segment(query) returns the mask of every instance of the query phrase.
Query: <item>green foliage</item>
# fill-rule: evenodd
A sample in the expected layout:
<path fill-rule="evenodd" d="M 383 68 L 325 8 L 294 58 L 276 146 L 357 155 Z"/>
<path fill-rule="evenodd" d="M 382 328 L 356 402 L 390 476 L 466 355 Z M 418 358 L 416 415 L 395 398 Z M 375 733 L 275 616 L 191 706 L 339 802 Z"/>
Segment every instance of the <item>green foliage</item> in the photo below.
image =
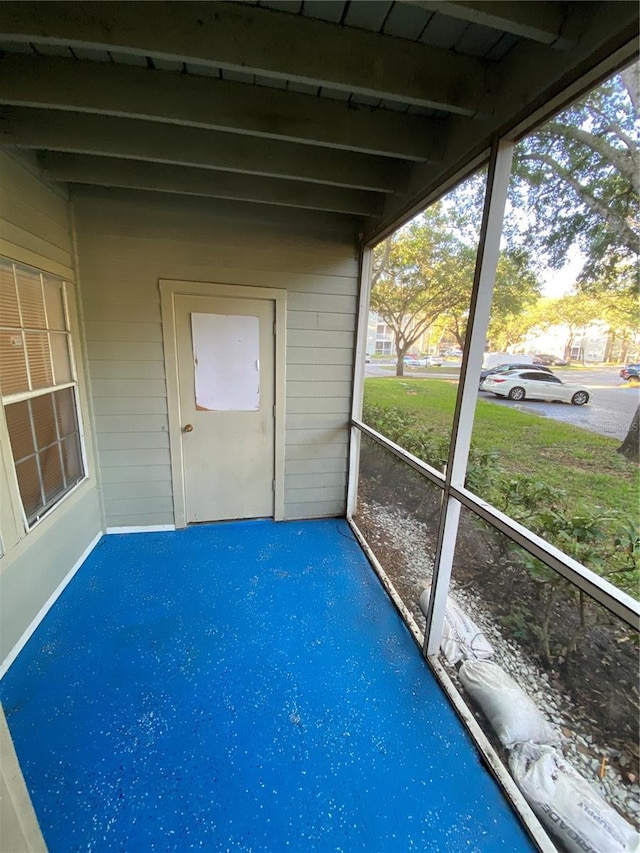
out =
<path fill-rule="evenodd" d="M 468 262 L 465 257 L 466 248 L 455 231 L 450 218 L 441 204 L 437 203 L 377 246 L 374 252 L 374 266 L 372 280 L 371 308 L 378 313 L 393 331 L 398 353 L 398 375 L 402 375 L 402 360 L 409 348 L 441 315 L 455 304 L 461 287 L 470 288 L 470 283 L 465 283 L 469 275 Z"/>
<path fill-rule="evenodd" d="M 402 358 L 427 329 L 452 335 L 460 347 L 464 349 L 479 235 L 479 224 L 485 180 L 485 173 L 472 177 L 377 246 L 374 251 L 371 306 L 393 331 L 398 355 L 398 375 L 402 375 Z M 529 254 L 521 247 L 506 249 L 500 253 L 494 288 L 491 335 L 502 340 L 509 337 L 509 330 L 516 327 L 518 316 L 539 297 L 540 286 L 534 274 Z"/>
<path fill-rule="evenodd" d="M 638 291 L 636 266 L 640 241 L 639 223 L 640 137 L 637 120 L 638 70 L 637 64 L 599 86 L 521 142 L 516 148 L 511 188 L 512 204 L 529 215 L 510 221 L 511 237 L 517 240 L 519 236 L 528 247 L 535 246 L 549 266 L 562 267 L 571 247 L 577 246 L 587 258 L 581 277 L 582 286 L 593 286 L 597 281 L 607 289 Z"/>
<path fill-rule="evenodd" d="M 410 453 L 438 470 L 443 470 L 447 463 L 449 450 L 449 441 L 447 436 L 437 429 L 425 426 L 415 412 L 399 409 L 388 409 L 383 407 L 364 403 L 363 416 L 365 422 Z M 475 490 L 493 481 L 495 468 L 495 453 L 479 448 L 472 444 L 470 451 L 466 485 L 470 489 Z"/>
<path fill-rule="evenodd" d="M 468 488 L 570 556 L 611 581 L 626 592 L 637 596 L 640 577 L 640 531 L 632 515 L 634 487 L 619 503 L 602 508 L 607 495 L 621 494 L 621 476 L 600 472 L 592 493 L 584 476 L 574 477 L 577 453 L 569 452 L 563 467 L 550 471 L 545 454 L 547 448 L 546 425 L 531 415 L 479 403 L 476 427 L 481 423 L 484 411 L 493 418 L 486 433 L 476 428 L 470 451 L 466 482 Z M 442 416 L 442 407 L 453 408 L 455 388 L 426 380 L 399 383 L 393 380 L 367 380 L 363 417 L 365 422 L 414 455 L 441 471 L 448 459 L 450 433 Z M 558 575 L 505 539 L 501 548 L 509 563 L 523 566 L 544 589 L 549 608 L 559 588 L 571 589 Z M 584 464 L 592 464 L 602 442 L 608 447 L 611 442 L 572 427 L 551 425 L 552 442 L 556 443 L 573 434 L 583 451 L 585 442 L 591 442 Z M 522 446 L 527 448 L 526 456 L 529 462 L 540 460 L 535 470 L 528 472 L 513 470 L 514 461 L 522 458 Z M 509 444 L 516 446 L 516 454 L 507 458 L 497 443 L 500 435 L 507 435 Z M 611 480 L 611 492 L 606 489 L 606 479 Z M 557 477 L 566 487 L 558 488 Z"/>

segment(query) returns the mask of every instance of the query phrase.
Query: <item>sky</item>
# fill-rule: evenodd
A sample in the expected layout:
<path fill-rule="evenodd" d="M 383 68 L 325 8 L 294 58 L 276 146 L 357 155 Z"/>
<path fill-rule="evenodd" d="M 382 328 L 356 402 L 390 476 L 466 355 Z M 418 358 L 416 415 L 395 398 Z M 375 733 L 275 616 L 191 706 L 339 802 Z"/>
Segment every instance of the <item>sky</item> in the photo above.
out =
<path fill-rule="evenodd" d="M 569 250 L 566 265 L 559 270 L 546 269 L 539 274 L 543 285 L 542 290 L 542 296 L 558 298 L 565 295 L 571 291 L 574 287 L 576 279 L 580 272 L 585 261 L 585 258 L 576 247 Z"/>

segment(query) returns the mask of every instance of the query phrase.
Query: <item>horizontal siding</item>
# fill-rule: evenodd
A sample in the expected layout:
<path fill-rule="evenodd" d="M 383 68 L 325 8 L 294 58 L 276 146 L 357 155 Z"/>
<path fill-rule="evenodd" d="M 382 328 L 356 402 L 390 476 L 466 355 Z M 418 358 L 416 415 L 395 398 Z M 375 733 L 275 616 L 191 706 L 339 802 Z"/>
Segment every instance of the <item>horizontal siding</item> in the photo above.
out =
<path fill-rule="evenodd" d="M 100 299 L 98 304 L 95 308 L 95 312 L 99 314 L 100 322 L 121 323 L 142 323 L 161 324 L 161 313 L 160 302 L 145 301 L 139 302 L 127 299 L 123 307 L 123 298 L 116 300 L 110 295 L 106 298 Z M 91 315 L 95 316 L 93 310 Z"/>
<path fill-rule="evenodd" d="M 59 267 L 72 268 L 72 242 L 69 221 L 68 201 L 62 195 L 55 192 L 28 168 L 4 152 L 0 152 L 0 241 L 15 247 L 12 259 L 32 264 L 38 258 L 43 268 L 57 273 Z"/>
<path fill-rule="evenodd" d="M 288 336 L 287 341 L 289 346 L 294 347 L 342 348 L 353 346 L 354 342 L 354 335 L 353 331 L 311 330 L 300 330 L 294 329 L 288 331 Z"/>
<path fill-rule="evenodd" d="M 29 253 L 29 257 L 35 255 L 46 260 L 43 268 L 47 271 L 46 261 L 50 260 L 56 264 L 71 268 L 72 264 L 72 258 L 70 252 L 51 243 L 39 236 L 37 232 L 21 228 L 0 217 L 0 240 L 10 243 Z M 28 258 L 17 255 L 11 259 L 28 262 Z M 0 206 L 3 201 L 0 197 Z"/>
<path fill-rule="evenodd" d="M 107 434 L 148 433 L 157 433 L 168 432 L 168 419 L 166 415 L 134 415 L 129 414 L 125 415 L 113 415 L 95 416 L 96 431 L 103 436 Z"/>
<path fill-rule="evenodd" d="M 163 365 L 162 375 L 164 376 L 164 353 L 162 343 L 123 342 L 119 341 L 94 341 L 89 338 L 87 343 L 90 362 L 105 361 L 112 363 L 116 361 L 127 360 L 133 366 L 142 361 L 154 361 Z"/>
<path fill-rule="evenodd" d="M 339 382 L 333 381 L 292 381 L 289 368 L 287 380 L 287 398 L 307 397 L 324 398 L 343 398 L 351 396 L 351 381 L 343 381 Z"/>
<path fill-rule="evenodd" d="M 348 467 L 346 458 L 331 458 L 315 459 L 288 459 L 285 466 L 287 476 L 294 477 L 299 475 L 322 474 L 329 472 L 346 473 Z"/>
<path fill-rule="evenodd" d="M 122 468 L 132 466 L 139 467 L 152 467 L 170 472 L 168 450 L 140 448 L 130 449 L 126 448 L 110 449 L 106 447 L 101 447 L 99 442 L 99 455 L 101 468 L 103 472 L 110 468 Z M 166 479 L 170 481 L 170 476 Z M 159 522 L 149 522 L 154 524 Z"/>
<path fill-rule="evenodd" d="M 288 365 L 309 364 L 315 365 L 322 364 L 352 365 L 353 359 L 353 348 L 336 348 L 322 349 L 302 347 L 289 347 L 287 355 L 287 361 Z"/>
<path fill-rule="evenodd" d="M 327 488 L 336 488 L 336 484 L 342 488 L 338 497 L 341 497 L 346 486 L 347 474 L 343 472 L 341 476 L 337 476 L 337 472 L 331 471 L 323 472 L 307 472 L 295 475 L 293 474 L 288 474 L 287 486 L 289 490 L 289 498 L 294 502 L 302 490 L 305 494 L 315 490 Z"/>
<path fill-rule="evenodd" d="M 295 365 L 287 365 L 287 378 L 291 383 L 302 382 L 332 382 L 335 380 L 342 381 L 350 385 L 352 374 L 352 369 L 351 365 L 318 364 L 302 365 Z"/>
<path fill-rule="evenodd" d="M 92 389 L 94 397 L 137 397 L 145 396 L 166 398 L 166 380 L 126 379 L 117 379 L 96 379 L 92 381 Z"/>
<path fill-rule="evenodd" d="M 2 559 L 2 594 L 0 598 L 0 620 L 2 627 L 0 634 L 0 660 L 4 661 L 7 656 L 84 552 L 101 530 L 101 513 L 95 481 L 87 480 L 74 494 L 70 496 L 15 547 L 7 552 Z M 4 853 L 6 848 L 0 845 Z"/>
<path fill-rule="evenodd" d="M 289 519 L 304 519 L 326 517 L 341 517 L 345 515 L 346 507 L 346 499 L 327 501 L 318 500 L 313 503 L 287 503 L 286 508 L 286 514 Z"/>
<path fill-rule="evenodd" d="M 192 280 L 211 280 L 212 263 L 217 255 L 222 266 L 232 268 L 241 257 L 243 265 L 254 274 L 267 270 L 286 269 L 291 262 L 301 273 L 351 278 L 355 259 L 340 257 L 322 257 L 318 252 L 310 253 L 289 248 L 280 250 L 274 248 L 274 240 L 256 242 L 252 240 L 251 248 L 238 235 L 232 244 L 219 244 L 224 235 L 208 233 L 202 236 L 202 242 L 196 242 L 192 239 L 176 240 L 148 236 L 138 237 L 128 234 L 117 235 L 106 234 L 96 243 L 86 245 L 89 251 L 99 252 L 104 259 L 123 254 L 131 256 L 138 252 L 154 258 L 154 264 L 158 264 L 167 269 L 168 277 L 184 278 L 184 275 L 175 275 L 177 257 L 186 256 L 191 267 L 197 270 Z M 284 234 L 279 234 L 276 239 L 283 242 Z M 184 222 L 185 234 L 188 225 Z"/>
<path fill-rule="evenodd" d="M 166 450 L 168 454 L 169 442 L 168 432 L 156 431 L 158 432 L 139 432 L 97 433 L 98 450 Z"/>
<path fill-rule="evenodd" d="M 50 211 L 50 206 L 43 208 L 35 206 L 40 200 L 28 201 L 23 198 L 12 198 L 11 204 L 3 206 L 2 219 L 8 224 L 20 231 L 37 235 L 41 240 L 70 257 L 72 249 L 69 226 L 66 220 L 66 209 L 63 201 L 61 210 Z M 9 193 L 4 184 L 5 174 L 0 167 L 0 198 L 8 198 Z M 52 214 L 57 218 L 52 218 Z"/>
<path fill-rule="evenodd" d="M 287 441 L 287 446 L 298 445 L 304 445 L 313 448 L 314 445 L 329 445 L 336 446 L 342 444 L 346 445 L 348 438 L 346 430 L 340 427 L 335 428 L 317 429 L 311 428 L 292 430 L 288 430 Z"/>
<path fill-rule="evenodd" d="M 324 312 L 290 311 L 289 313 L 288 328 L 292 330 L 335 331 L 343 331 L 353 334 L 355 317 L 345 314 Z"/>
<path fill-rule="evenodd" d="M 162 342 L 162 330 L 159 322 L 151 323 L 117 322 L 96 322 L 86 321 L 85 328 L 87 338 L 93 342 L 105 341 L 128 342 Z"/>
<path fill-rule="evenodd" d="M 346 450 L 347 446 L 346 442 L 341 441 L 336 443 L 325 443 L 314 446 L 313 443 L 302 443 L 290 446 L 287 450 L 287 457 L 286 464 L 293 461 L 302 460 L 314 460 L 317 464 L 322 464 L 324 460 L 331 459 L 346 460 Z"/>
<path fill-rule="evenodd" d="M 164 380 L 165 370 L 163 361 L 143 361 L 139 360 L 127 361 L 121 361 L 93 360 L 92 365 L 92 379 L 99 379 L 157 379 Z"/>
<path fill-rule="evenodd" d="M 73 493 L 68 495 L 32 530 L 22 537 L 3 511 L 1 534 L 5 553 L 2 558 L 2 594 L 0 598 L 0 663 L 5 659 L 85 551 L 100 533 L 102 524 L 99 494 L 91 463 L 91 474 Z M 38 177 L 35 159 L 0 152 L 0 255 L 74 281 L 72 258 L 72 238 L 69 220 L 69 206 L 65 194 L 56 190 Z M 0 459 L 0 507 L 10 507 L 5 466 Z M 91 431 L 85 422 L 86 450 L 92 464 L 93 448 Z M 82 347 L 76 351 L 77 366 L 82 369 Z M 7 458 L 11 458 L 9 448 L 4 448 Z M 84 405 L 84 390 L 81 384 L 80 391 Z"/>
<path fill-rule="evenodd" d="M 340 414 L 349 415 L 351 408 L 351 400 L 347 397 L 343 398 L 333 397 L 328 398 L 320 397 L 290 397 L 287 401 L 286 407 L 287 415 L 310 414 Z"/>
<path fill-rule="evenodd" d="M 148 515 L 158 513 L 168 514 L 173 512 L 173 501 L 171 497 L 152 497 L 133 499 L 120 495 L 117 499 L 109 500 L 105 500 L 105 510 L 108 520 L 113 515 L 118 514 L 125 517 L 134 517 L 137 515 Z"/>
<path fill-rule="evenodd" d="M 130 416 L 147 415 L 153 414 L 166 416 L 167 412 L 167 400 L 163 397 L 98 397 L 94 399 L 94 413 L 97 415 L 126 415 Z"/>
<path fill-rule="evenodd" d="M 10 198 L 12 207 L 24 205 L 37 212 L 38 216 L 45 217 L 60 227 L 67 229 L 66 236 L 62 236 L 62 242 L 58 245 L 71 247 L 71 237 L 68 231 L 68 202 L 61 186 L 55 191 L 32 171 L 32 167 L 16 160 L 7 154 L 0 152 L 0 188 Z M 2 217 L 11 219 L 14 214 L 2 207 Z"/>
<path fill-rule="evenodd" d="M 287 502 L 298 504 L 305 503 L 309 503 L 313 504 L 317 501 L 333 501 L 337 502 L 343 499 L 345 493 L 345 489 L 344 485 L 340 486 L 332 485 L 326 485 L 317 487 L 313 486 L 292 489 L 287 496 Z"/>
<path fill-rule="evenodd" d="M 315 517 L 344 513 L 345 486 L 357 299 L 357 262 L 353 221 L 342 217 L 298 214 L 231 203 L 211 204 L 200 199 L 160 198 L 146 194 L 84 190 L 74 197 L 82 278 L 82 296 L 108 526 L 167 523 L 171 484 L 159 278 L 270 287 L 287 290 L 287 364 L 285 460 L 285 512 L 292 517 Z"/>
<path fill-rule="evenodd" d="M 331 293 L 323 293 L 290 291 L 288 298 L 290 312 L 299 312 L 323 314 L 345 314 L 351 317 L 353 322 L 357 305 L 356 296 Z M 298 287 L 299 282 L 295 282 Z"/>
<path fill-rule="evenodd" d="M 102 480 L 103 484 L 113 484 L 140 483 L 149 484 L 157 482 L 164 482 L 169 483 L 171 478 L 170 466 L 155 465 L 151 466 L 134 465 L 130 466 L 105 467 L 102 471 Z"/>
<path fill-rule="evenodd" d="M 174 523 L 173 507 L 169 512 L 152 511 L 142 514 L 120 514 L 116 510 L 112 510 L 109 517 L 109 528 L 136 526 L 144 527 L 146 526 L 163 525 L 172 526 Z"/>
<path fill-rule="evenodd" d="M 347 427 L 349 419 L 347 414 L 315 414 L 311 415 L 307 413 L 303 414 L 295 414 L 287 416 L 287 425 L 289 430 L 296 431 L 303 431 L 309 429 L 343 430 Z"/>
<path fill-rule="evenodd" d="M 145 481 L 127 481 L 125 482 L 115 482 L 103 484 L 103 494 L 105 501 L 118 501 L 121 499 L 133 500 L 142 499 L 146 502 L 147 498 L 160 497 L 167 497 L 171 498 L 172 494 L 171 482 Z"/>

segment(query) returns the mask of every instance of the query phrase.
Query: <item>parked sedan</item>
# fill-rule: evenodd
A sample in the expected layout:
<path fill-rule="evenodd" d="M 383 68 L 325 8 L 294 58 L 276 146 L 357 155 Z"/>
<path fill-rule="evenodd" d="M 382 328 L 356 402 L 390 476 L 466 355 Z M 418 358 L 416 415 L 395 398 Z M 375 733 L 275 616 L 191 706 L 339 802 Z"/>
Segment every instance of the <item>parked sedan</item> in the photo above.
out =
<path fill-rule="evenodd" d="M 620 377 L 627 381 L 640 381 L 640 364 L 636 363 L 634 364 L 630 364 L 620 370 Z"/>
<path fill-rule="evenodd" d="M 482 389 L 503 397 L 516 401 L 527 399 L 569 402 L 575 405 L 584 405 L 590 400 L 590 390 L 584 386 L 563 381 L 557 376 L 538 369 L 512 371 L 508 373 L 488 376 L 482 384 Z"/>
<path fill-rule="evenodd" d="M 506 374 L 518 370 L 526 369 L 543 371 L 554 376 L 552 369 L 541 365 L 517 363 L 508 363 L 506 364 L 501 364 L 494 367 L 482 370 L 479 379 L 479 386 L 482 391 L 482 385 L 484 381 L 488 376 Z"/>
<path fill-rule="evenodd" d="M 533 363 L 537 365 L 548 365 L 565 366 L 570 363 L 562 358 L 555 356 L 547 354 L 537 354 L 533 356 Z"/>
<path fill-rule="evenodd" d="M 436 356 L 423 356 L 425 357 L 418 358 L 416 362 L 418 366 L 442 366 L 443 362 L 443 358 Z"/>

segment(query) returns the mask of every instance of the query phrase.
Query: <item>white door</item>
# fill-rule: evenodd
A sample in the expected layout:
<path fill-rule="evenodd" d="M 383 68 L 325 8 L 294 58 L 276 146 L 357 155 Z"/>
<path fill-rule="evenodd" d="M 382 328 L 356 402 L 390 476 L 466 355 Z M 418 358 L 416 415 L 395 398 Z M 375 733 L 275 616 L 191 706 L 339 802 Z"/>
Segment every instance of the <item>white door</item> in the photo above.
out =
<path fill-rule="evenodd" d="M 175 295 L 175 319 L 179 398 L 186 518 L 186 523 L 274 516 L 274 303 L 270 300 L 222 297 Z"/>

